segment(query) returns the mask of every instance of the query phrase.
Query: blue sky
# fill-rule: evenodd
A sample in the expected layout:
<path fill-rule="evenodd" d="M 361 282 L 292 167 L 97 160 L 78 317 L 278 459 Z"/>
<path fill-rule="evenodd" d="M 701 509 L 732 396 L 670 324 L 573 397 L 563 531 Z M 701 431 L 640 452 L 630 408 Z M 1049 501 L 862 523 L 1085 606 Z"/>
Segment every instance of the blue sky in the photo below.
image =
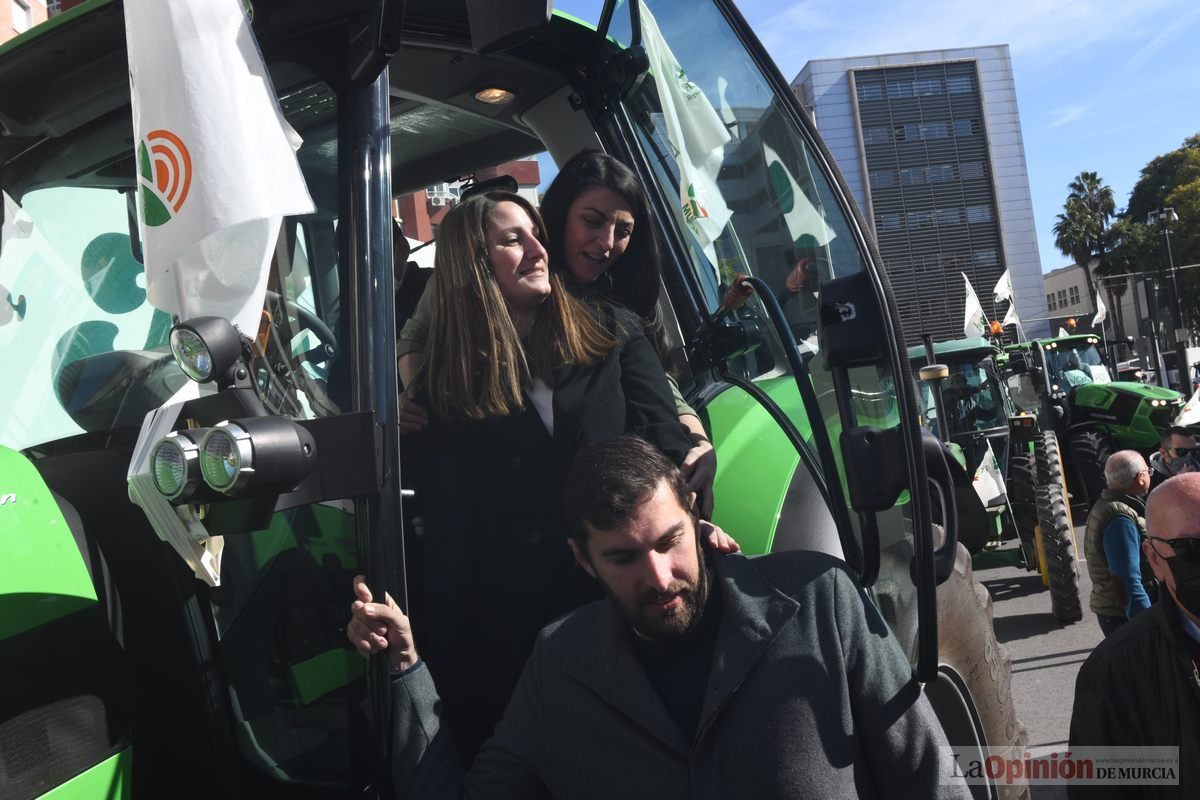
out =
<path fill-rule="evenodd" d="M 1010 45 L 1043 271 L 1070 263 L 1053 245 L 1052 226 L 1067 194 L 1066 184 L 1082 170 L 1097 171 L 1114 192 L 1118 207 L 1123 207 L 1142 167 L 1153 157 L 1179 147 L 1185 137 L 1200 131 L 1200 7 L 1192 0 L 1139 0 L 1123 5 L 1095 0 L 1022 0 L 999 3 L 970 0 L 861 0 L 850 6 L 836 0 L 734 0 L 787 79 L 792 81 L 808 59 L 998 44 Z M 592 21 L 599 17 L 600 0 L 562 0 L 555 7 Z"/>

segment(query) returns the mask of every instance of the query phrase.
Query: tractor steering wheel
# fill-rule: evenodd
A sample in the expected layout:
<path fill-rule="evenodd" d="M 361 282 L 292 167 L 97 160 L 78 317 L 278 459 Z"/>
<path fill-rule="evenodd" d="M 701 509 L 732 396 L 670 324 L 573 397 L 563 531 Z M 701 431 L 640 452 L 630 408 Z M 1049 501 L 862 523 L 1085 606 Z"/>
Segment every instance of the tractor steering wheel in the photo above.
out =
<path fill-rule="evenodd" d="M 297 333 L 302 330 L 310 330 L 318 340 L 318 345 L 303 353 L 297 354 L 297 357 L 306 360 L 315 365 L 319 365 L 332 359 L 338 354 L 337 338 L 327 324 L 315 313 L 291 301 L 276 291 L 267 289 L 267 298 L 270 304 L 278 303 L 289 316 L 294 316 L 299 322 Z"/>

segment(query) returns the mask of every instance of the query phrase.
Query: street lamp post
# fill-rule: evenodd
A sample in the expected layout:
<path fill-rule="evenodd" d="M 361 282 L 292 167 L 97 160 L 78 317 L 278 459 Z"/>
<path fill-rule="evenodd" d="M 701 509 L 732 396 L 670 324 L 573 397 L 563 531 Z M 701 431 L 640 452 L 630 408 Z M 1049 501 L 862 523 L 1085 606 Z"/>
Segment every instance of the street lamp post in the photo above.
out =
<path fill-rule="evenodd" d="M 1169 223 L 1179 219 L 1173 207 L 1164 207 L 1147 215 L 1147 225 L 1153 225 L 1155 221 L 1161 223 L 1168 288 L 1170 292 L 1172 325 L 1173 329 L 1172 336 L 1176 354 L 1176 362 L 1178 371 L 1179 391 L 1188 394 L 1189 370 L 1186 347 L 1188 338 L 1188 331 L 1183 327 L 1181 310 L 1176 278 L 1169 238 Z"/>

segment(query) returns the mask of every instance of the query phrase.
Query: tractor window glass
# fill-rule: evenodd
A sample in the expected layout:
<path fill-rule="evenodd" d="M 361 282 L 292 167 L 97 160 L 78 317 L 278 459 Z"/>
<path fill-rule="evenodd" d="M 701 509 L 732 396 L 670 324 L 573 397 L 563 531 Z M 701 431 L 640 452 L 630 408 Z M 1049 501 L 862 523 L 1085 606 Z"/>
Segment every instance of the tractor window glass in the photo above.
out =
<path fill-rule="evenodd" d="M 364 662 L 349 646 L 343 632 L 346 619 L 346 593 L 359 566 L 353 501 L 335 500 L 275 512 L 268 529 L 225 537 L 221 587 L 210 593 L 221 661 L 237 726 L 237 740 L 242 755 L 252 766 L 276 780 L 342 787 L 362 769 L 351 741 L 365 694 Z M 284 219 L 274 255 L 252 371 L 260 394 L 272 412 L 299 418 L 326 416 L 349 409 L 347 352 L 341 320 L 347 316 L 337 240 L 338 184 L 336 97 L 326 84 L 296 77 L 297 69 L 273 66 L 278 86 L 285 74 L 297 83 L 281 86 L 280 107 L 304 141 L 297 156 L 317 210 L 312 214 Z"/>
<path fill-rule="evenodd" d="M 111 188 L 63 182 L 34 188 L 3 187 L 4 219 L 0 243 L 0 374 L 22 377 L 0 392 L 0 443 L 19 449 L 90 431 L 107 431 L 119 423 L 137 428 L 142 416 L 182 384 L 177 378 L 156 386 L 155 375 L 163 356 L 171 318 L 147 303 L 143 268 L 136 245 L 136 227 L 126 192 Z"/>
<path fill-rule="evenodd" d="M 838 474 L 817 476 L 833 491 L 845 491 L 838 442 L 841 429 L 837 397 L 830 374 L 821 363 L 818 338 L 818 293 L 823 282 L 864 271 L 864 261 L 821 157 L 808 142 L 719 10 L 712 3 L 663 0 L 641 3 L 642 42 L 651 57 L 651 72 L 626 103 L 639 145 L 651 165 L 661 198 L 672 207 L 675 223 L 689 245 L 692 269 L 709 314 L 718 311 L 725 290 L 740 273 L 762 278 L 781 305 L 818 397 L 818 408 L 804 408 L 783 348 L 760 300 L 754 297 L 734 314 L 734 321 L 747 332 L 747 342 L 724 361 L 729 375 L 750 382 L 773 399 L 808 443 L 814 424 L 825 426 L 835 447 Z M 899 505 L 879 518 L 888 573 L 875 586 L 883 608 L 905 645 L 911 642 L 912 630 L 899 631 L 898 610 L 914 603 L 914 588 L 907 569 L 913 547 L 905 509 Z M 895 377 L 890 368 L 851 369 L 852 403 L 860 425 L 898 426 Z M 616 14 L 610 33 L 617 42 L 630 42 L 630 14 Z M 794 516 L 779 518 L 777 532 L 805 524 L 805 509 L 796 507 Z M 808 444 L 802 460 L 812 470 L 818 462 Z"/>

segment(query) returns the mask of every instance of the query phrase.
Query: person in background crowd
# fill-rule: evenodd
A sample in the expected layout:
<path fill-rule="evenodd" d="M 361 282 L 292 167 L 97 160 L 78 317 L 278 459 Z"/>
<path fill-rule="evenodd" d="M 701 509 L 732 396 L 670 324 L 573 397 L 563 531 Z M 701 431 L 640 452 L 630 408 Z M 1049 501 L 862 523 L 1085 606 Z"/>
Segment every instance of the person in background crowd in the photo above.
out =
<path fill-rule="evenodd" d="M 1092 585 L 1090 605 L 1106 637 L 1126 622 L 1151 607 L 1151 600 L 1143 583 L 1141 549 L 1145 533 L 1144 504 L 1143 499 L 1150 490 L 1150 471 L 1143 457 L 1135 451 L 1123 450 L 1111 455 L 1105 463 L 1106 488 L 1090 510 L 1085 535 L 1085 554 Z"/>
<path fill-rule="evenodd" d="M 1200 471 L 1200 461 L 1196 449 L 1196 438 L 1191 429 L 1173 426 L 1163 432 L 1160 439 L 1160 449 L 1151 455 L 1149 463 L 1152 470 L 1152 489 L 1175 475 Z"/>
<path fill-rule="evenodd" d="M 1171 800 L 1195 797 L 1200 783 L 1200 472 L 1174 476 L 1152 491 L 1147 501 L 1145 555 L 1161 586 L 1159 601 L 1100 643 L 1086 660 L 1077 677 L 1069 740 L 1071 750 L 1087 747 L 1178 747 L 1178 785 L 1067 786 L 1070 800 L 1137 797 Z"/>

